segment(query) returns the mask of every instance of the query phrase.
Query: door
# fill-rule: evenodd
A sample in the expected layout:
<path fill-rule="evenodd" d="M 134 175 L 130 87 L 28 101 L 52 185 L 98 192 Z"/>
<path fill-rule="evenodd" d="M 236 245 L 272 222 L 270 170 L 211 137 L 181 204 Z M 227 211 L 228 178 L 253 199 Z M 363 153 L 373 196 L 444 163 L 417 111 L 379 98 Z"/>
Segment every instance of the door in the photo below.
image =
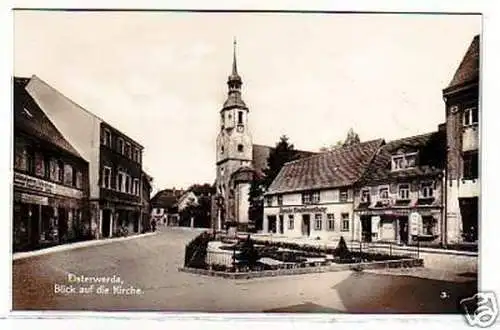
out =
<path fill-rule="evenodd" d="M 67 209 L 63 208 L 58 208 L 58 229 L 60 242 L 64 242 L 67 240 L 68 226 L 68 213 Z"/>
<path fill-rule="evenodd" d="M 365 242 L 371 242 L 372 240 L 372 234 L 371 217 L 369 216 L 361 216 L 362 234 L 362 241 Z"/>
<path fill-rule="evenodd" d="M 408 237 L 409 239 L 408 230 L 408 217 L 400 217 L 399 220 L 399 226 L 400 242 L 404 244 L 408 244 Z"/>
<path fill-rule="evenodd" d="M 310 236 L 310 232 L 311 228 L 310 227 L 310 215 L 308 214 L 303 214 L 302 217 L 302 234 L 305 236 Z"/>
<path fill-rule="evenodd" d="M 284 232 L 284 219 L 283 215 L 280 215 L 279 218 L 279 228 L 280 234 L 283 234 Z"/>
<path fill-rule="evenodd" d="M 110 229 L 111 215 L 111 211 L 107 209 L 104 209 L 102 213 L 103 214 L 102 225 L 101 232 L 102 230 L 102 236 L 105 237 L 109 237 L 110 235 Z"/>
<path fill-rule="evenodd" d="M 272 233 L 276 233 L 276 216 L 268 216 L 268 232 Z"/>

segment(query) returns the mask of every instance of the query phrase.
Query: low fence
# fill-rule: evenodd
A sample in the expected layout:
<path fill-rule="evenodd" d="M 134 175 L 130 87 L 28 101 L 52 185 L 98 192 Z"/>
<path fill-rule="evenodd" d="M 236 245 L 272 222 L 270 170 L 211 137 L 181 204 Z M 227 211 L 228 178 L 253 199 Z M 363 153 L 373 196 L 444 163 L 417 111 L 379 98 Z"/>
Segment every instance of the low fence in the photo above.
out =
<path fill-rule="evenodd" d="M 229 251 L 214 251 L 208 250 L 206 256 L 206 260 L 207 264 L 214 265 L 223 265 L 229 267 L 233 265 L 234 258 L 233 256 L 233 252 Z"/>

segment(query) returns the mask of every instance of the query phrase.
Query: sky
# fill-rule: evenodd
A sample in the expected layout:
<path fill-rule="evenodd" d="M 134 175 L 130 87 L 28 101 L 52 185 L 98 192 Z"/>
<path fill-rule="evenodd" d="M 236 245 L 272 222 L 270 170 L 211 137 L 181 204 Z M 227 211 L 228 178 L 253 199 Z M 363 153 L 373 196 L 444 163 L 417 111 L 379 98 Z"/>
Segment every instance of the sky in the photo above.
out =
<path fill-rule="evenodd" d="M 473 37 L 481 32 L 481 16 L 463 15 L 241 13 L 108 12 L 65 12 L 19 11 L 14 13 L 14 75 L 22 76 L 36 75 L 77 103 L 106 121 L 144 146 L 143 167 L 153 177 L 155 190 L 172 187 L 185 188 L 194 183 L 213 183 L 215 176 L 216 138 L 219 131 L 219 112 L 227 95 L 227 79 L 232 66 L 233 37 L 237 39 L 238 70 L 243 80 L 242 98 L 250 109 L 249 124 L 255 144 L 274 145 L 284 133 L 298 149 L 315 151 L 344 139 L 349 128 L 353 128 L 363 141 L 379 138 L 390 140 L 437 130 L 437 125 L 446 119 L 442 91 L 450 81 Z"/>

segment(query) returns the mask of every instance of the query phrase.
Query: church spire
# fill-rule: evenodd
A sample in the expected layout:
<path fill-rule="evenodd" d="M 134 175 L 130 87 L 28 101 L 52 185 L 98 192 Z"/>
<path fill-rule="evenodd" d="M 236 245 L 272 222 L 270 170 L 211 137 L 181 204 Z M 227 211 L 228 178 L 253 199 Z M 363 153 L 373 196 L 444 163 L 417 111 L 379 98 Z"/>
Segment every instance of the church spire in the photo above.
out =
<path fill-rule="evenodd" d="M 241 92 L 242 80 L 239 74 L 237 69 L 236 48 L 237 43 L 236 42 L 236 38 L 234 38 L 233 43 L 233 57 L 232 70 L 231 74 L 228 78 L 227 84 L 228 86 L 228 97 L 225 103 L 223 108 L 226 109 L 236 107 L 247 109 L 246 105 L 241 98 Z"/>
<path fill-rule="evenodd" d="M 234 36 L 233 43 L 233 63 L 232 72 L 232 76 L 238 76 L 237 68 L 236 53 L 236 47 L 237 41 L 236 43 L 236 39 Z"/>

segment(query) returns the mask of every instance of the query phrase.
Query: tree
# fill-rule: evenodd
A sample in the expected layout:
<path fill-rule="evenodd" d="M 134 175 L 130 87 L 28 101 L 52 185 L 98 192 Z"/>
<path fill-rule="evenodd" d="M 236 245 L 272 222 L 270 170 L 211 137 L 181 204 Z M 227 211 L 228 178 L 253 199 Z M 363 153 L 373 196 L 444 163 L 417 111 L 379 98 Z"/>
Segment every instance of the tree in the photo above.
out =
<path fill-rule="evenodd" d="M 188 205 L 185 209 L 181 211 L 181 220 L 183 224 L 189 226 L 191 217 L 195 218 L 194 219 L 195 227 L 200 227 L 209 228 L 211 223 L 211 197 L 215 192 L 215 188 L 210 184 L 207 183 L 203 184 L 194 184 L 189 187 L 186 191 L 187 192 L 191 191 L 196 195 L 197 199 L 197 203 L 194 203 L 194 201 L 189 201 Z"/>
<path fill-rule="evenodd" d="M 262 221 L 263 219 L 263 199 L 262 197 L 264 192 L 263 179 L 255 175 L 251 183 L 249 191 L 249 220 L 255 224 L 255 230 L 263 230 L 263 225 Z"/>
<path fill-rule="evenodd" d="M 293 144 L 289 143 L 289 139 L 286 135 L 280 136 L 280 141 L 276 144 L 275 148 L 271 150 L 267 162 L 267 167 L 264 171 L 263 185 L 265 190 L 269 187 L 276 177 L 285 163 L 295 160 L 297 157 L 297 153 L 295 149 Z"/>
<path fill-rule="evenodd" d="M 360 142 L 360 139 L 358 134 L 354 132 L 355 131 L 351 128 L 350 128 L 347 134 L 346 140 L 344 141 L 343 146 L 348 146 L 361 143 Z"/>

